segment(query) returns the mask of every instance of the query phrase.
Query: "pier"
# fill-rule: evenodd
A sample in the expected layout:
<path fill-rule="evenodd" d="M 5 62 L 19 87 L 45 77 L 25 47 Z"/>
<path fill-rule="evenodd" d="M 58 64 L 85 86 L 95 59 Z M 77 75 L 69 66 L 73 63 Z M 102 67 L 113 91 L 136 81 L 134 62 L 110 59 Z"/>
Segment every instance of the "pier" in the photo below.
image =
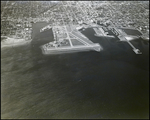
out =
<path fill-rule="evenodd" d="M 128 43 L 133 49 L 133 51 L 137 54 L 142 54 L 142 52 L 138 49 L 133 46 L 130 41 L 138 38 L 143 34 L 136 29 L 132 28 L 131 29 L 129 28 L 119 28 L 113 27 L 115 28 L 111 28 L 112 32 L 121 40 L 119 41 L 124 41 Z M 127 34 L 129 31 L 126 30 L 130 30 L 131 33 L 131 30 L 135 31 L 134 32 L 134 34 L 130 33 L 131 34 Z M 140 34 L 135 34 L 135 32 L 139 33 Z M 126 31 L 127 32 L 124 31 L 125 29 Z"/>
<path fill-rule="evenodd" d="M 129 40 L 126 40 L 129 45 L 133 48 L 133 51 L 137 54 L 142 54 L 142 52 L 138 49 L 133 46 Z"/>

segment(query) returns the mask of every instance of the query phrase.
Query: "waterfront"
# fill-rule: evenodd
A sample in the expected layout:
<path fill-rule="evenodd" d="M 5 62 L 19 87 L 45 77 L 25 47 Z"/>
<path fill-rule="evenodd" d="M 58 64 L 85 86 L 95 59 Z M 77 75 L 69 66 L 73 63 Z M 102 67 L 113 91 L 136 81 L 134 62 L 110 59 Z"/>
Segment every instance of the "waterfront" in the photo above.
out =
<path fill-rule="evenodd" d="M 132 41 L 134 45 L 142 51 L 142 55 L 136 55 L 131 48 L 126 42 L 118 42 L 114 39 L 109 40 L 104 38 L 94 37 L 93 31 L 92 29 L 88 29 L 82 32 L 93 42 L 98 42 L 104 49 L 100 52 L 90 51 L 92 52 L 85 52 L 47 56 L 43 56 L 39 46 L 49 41 L 53 41 L 51 30 L 37 35 L 33 41 L 31 46 L 25 46 L 13 48 L 3 48 L 1 51 L 1 88 L 2 92 L 1 97 L 1 112 L 2 118 L 148 118 L 149 116 L 149 47 L 148 43 L 141 42 L 138 40 Z"/>

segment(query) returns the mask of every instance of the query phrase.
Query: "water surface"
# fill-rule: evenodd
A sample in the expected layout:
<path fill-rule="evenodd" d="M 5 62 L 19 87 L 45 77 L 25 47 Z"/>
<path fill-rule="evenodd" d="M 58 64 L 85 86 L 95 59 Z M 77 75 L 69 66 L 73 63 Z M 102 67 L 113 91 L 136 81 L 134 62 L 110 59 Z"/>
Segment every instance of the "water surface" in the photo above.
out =
<path fill-rule="evenodd" d="M 142 51 L 143 55 L 136 55 L 128 44 L 124 42 L 118 42 L 114 39 L 110 39 L 94 37 L 92 29 L 88 29 L 82 32 L 93 42 L 100 43 L 104 50 L 100 52 L 91 51 L 89 52 L 72 53 L 59 55 L 43 56 L 39 46 L 53 40 L 53 36 L 50 30 L 46 32 L 39 34 L 38 31 L 42 25 L 36 27 L 37 33 L 34 37 L 34 39 L 30 45 L 13 48 L 3 48 L 1 51 L 1 101 L 1 112 L 2 118 L 49 118 L 149 118 L 149 53 L 149 43 L 144 43 L 143 41 L 137 40 L 133 41 L 133 44 Z"/>

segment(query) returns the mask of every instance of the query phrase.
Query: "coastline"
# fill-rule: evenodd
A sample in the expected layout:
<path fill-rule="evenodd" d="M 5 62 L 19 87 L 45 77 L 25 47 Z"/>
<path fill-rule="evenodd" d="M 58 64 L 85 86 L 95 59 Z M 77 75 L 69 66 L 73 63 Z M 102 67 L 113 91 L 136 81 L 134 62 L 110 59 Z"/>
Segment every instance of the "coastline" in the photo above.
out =
<path fill-rule="evenodd" d="M 13 38 L 9 38 L 8 37 L 7 42 L 1 41 L 1 49 L 5 47 L 15 47 L 25 45 L 30 44 L 32 40 L 27 40 L 27 41 L 24 39 L 17 39 Z"/>

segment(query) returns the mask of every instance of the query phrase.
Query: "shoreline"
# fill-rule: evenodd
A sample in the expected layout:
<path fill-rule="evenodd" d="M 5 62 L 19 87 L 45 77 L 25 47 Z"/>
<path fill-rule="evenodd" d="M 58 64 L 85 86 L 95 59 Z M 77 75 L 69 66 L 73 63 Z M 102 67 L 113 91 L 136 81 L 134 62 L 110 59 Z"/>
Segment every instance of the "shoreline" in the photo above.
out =
<path fill-rule="evenodd" d="M 19 41 L 15 42 L 15 39 L 13 38 L 11 39 L 10 40 L 14 39 L 13 43 L 5 43 L 4 41 L 4 44 L 1 40 L 1 49 L 7 47 L 16 47 L 24 45 L 26 45 L 30 44 L 32 40 L 25 41 L 23 38 L 24 41 L 17 42 Z"/>

